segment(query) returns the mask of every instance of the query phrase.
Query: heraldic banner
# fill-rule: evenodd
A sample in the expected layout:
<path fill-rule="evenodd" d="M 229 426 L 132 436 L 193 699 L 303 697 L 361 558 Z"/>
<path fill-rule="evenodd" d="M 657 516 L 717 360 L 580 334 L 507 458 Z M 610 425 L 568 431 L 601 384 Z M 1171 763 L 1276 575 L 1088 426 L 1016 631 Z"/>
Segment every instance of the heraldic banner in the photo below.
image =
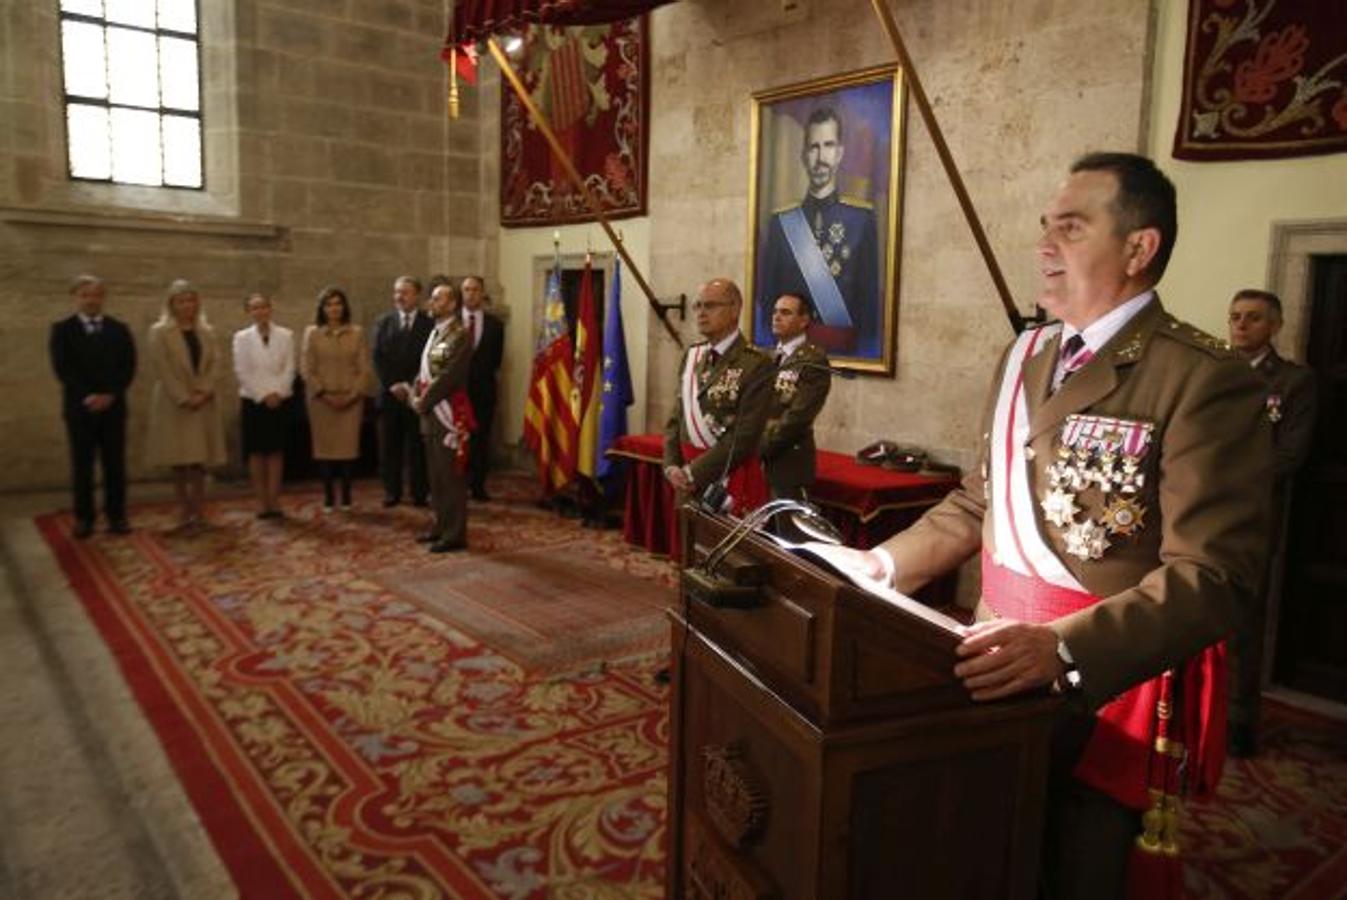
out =
<path fill-rule="evenodd" d="M 1182 104 L 1173 153 L 1176 158 L 1200 161 L 1278 158 L 1347 151 L 1347 20 L 1342 3 L 1319 0 L 1190 0 Z"/>
<path fill-rule="evenodd" d="M 609 218 L 644 215 L 647 199 L 648 80 L 648 24 L 645 16 L 604 25 L 564 28 L 537 26 L 529 27 L 518 63 L 519 77 Z M 508 227 L 591 221 L 595 218 L 512 90 L 502 90 L 501 224 Z"/>

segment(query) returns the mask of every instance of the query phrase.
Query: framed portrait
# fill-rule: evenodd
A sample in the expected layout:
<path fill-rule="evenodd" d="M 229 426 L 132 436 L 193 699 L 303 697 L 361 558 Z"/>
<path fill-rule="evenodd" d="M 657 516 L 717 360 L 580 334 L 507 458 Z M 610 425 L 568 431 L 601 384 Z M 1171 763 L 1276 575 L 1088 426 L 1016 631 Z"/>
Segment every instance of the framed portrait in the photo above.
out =
<path fill-rule="evenodd" d="M 749 331 L 756 345 L 769 347 L 775 344 L 771 329 L 772 307 L 783 293 L 805 297 L 814 310 L 809 339 L 825 348 L 836 367 L 893 375 L 897 328 L 897 266 L 900 229 L 904 86 L 900 68 L 889 65 L 756 93 L 752 99 L 748 273 Z"/>

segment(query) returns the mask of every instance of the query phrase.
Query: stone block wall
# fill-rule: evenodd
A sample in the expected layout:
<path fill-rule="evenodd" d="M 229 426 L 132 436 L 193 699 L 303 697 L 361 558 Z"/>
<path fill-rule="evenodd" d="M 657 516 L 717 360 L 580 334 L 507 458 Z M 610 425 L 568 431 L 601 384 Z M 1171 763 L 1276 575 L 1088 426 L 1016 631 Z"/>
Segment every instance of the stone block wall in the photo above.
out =
<path fill-rule="evenodd" d="M 68 279 L 87 270 L 108 280 L 110 313 L 128 321 L 139 338 L 161 311 L 167 283 L 181 276 L 197 282 L 220 341 L 245 323 L 240 304 L 245 292 L 262 289 L 277 298 L 277 321 L 298 331 L 313 318 L 317 290 L 332 282 L 348 288 L 359 321 L 369 324 L 387 307 L 396 275 L 483 272 L 488 225 L 483 220 L 479 91 L 464 91 L 462 118 L 447 121 L 445 69 L 437 57 L 444 26 L 444 0 L 200 0 L 208 189 L 201 191 L 162 190 L 70 182 L 66 173 L 57 0 L 0 0 L 0 118 L 5 124 L 0 150 L 0 348 L 0 390 L 23 401 L 0 407 L 0 490 L 64 485 L 67 473 L 58 389 L 45 356 L 48 323 L 69 314 Z M 129 451 L 133 478 L 157 475 L 140 464 L 151 377 L 143 368 L 133 388 Z M 233 431 L 234 384 L 221 384 Z"/>

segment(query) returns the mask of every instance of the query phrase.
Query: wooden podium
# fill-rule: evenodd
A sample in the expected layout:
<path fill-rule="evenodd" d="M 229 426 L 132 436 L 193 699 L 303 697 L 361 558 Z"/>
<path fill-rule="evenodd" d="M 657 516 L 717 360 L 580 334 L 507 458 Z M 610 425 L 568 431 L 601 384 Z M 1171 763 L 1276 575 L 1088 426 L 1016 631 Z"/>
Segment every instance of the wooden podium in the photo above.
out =
<path fill-rule="evenodd" d="M 686 506 L 683 512 L 681 609 L 671 611 L 673 638 L 668 895 L 671 900 L 763 900 L 767 898 L 967 900 L 1035 897 L 1051 722 L 1058 700 L 1045 694 L 1012 701 L 974 704 L 952 673 L 958 636 L 906 610 L 868 594 L 754 536 L 726 557 L 719 574 L 748 588 L 725 592 L 748 608 L 733 608 L 689 573 L 734 524 Z"/>

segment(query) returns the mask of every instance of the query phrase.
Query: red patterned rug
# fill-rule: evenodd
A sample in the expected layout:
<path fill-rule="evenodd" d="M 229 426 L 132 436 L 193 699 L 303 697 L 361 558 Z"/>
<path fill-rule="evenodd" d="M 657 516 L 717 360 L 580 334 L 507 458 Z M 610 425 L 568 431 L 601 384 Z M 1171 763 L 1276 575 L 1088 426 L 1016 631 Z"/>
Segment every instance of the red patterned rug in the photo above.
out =
<path fill-rule="evenodd" d="M 651 678 L 664 659 L 655 654 L 566 678 L 540 678 L 408 601 L 385 585 L 435 572 L 447 580 L 524 546 L 543 559 L 551 551 L 594 573 L 607 566 L 618 579 L 642 579 L 651 597 L 669 597 L 674 577 L 667 564 L 626 548 L 614 532 L 587 533 L 526 502 L 473 504 L 469 552 L 446 562 L 411 541 L 424 524 L 422 511 L 403 508 L 324 516 L 315 497 L 286 498 L 291 517 L 282 524 L 256 521 L 247 500 L 214 502 L 212 527 L 193 535 L 172 531 L 169 506 L 137 508 L 133 536 L 73 541 L 69 514 L 42 515 L 38 525 L 118 662 L 244 897 L 590 898 L 662 896 L 668 693 Z"/>

